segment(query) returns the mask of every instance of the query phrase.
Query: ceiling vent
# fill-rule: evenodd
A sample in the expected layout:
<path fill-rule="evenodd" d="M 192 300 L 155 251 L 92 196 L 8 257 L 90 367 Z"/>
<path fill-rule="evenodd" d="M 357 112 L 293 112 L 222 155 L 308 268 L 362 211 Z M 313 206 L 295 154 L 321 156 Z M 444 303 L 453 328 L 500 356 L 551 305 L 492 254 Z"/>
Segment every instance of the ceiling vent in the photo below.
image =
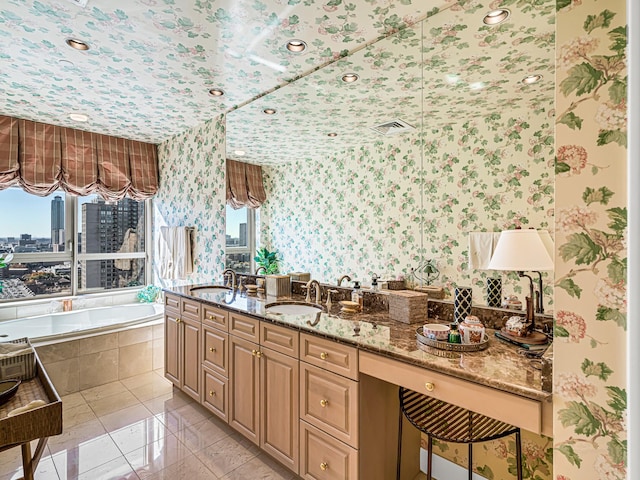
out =
<path fill-rule="evenodd" d="M 415 127 L 399 119 L 394 119 L 369 128 L 382 135 L 388 136 L 405 133 L 410 131 L 415 130 Z"/>
<path fill-rule="evenodd" d="M 69 2 L 74 4 L 82 8 L 85 8 L 88 2 L 88 0 L 68 0 Z"/>

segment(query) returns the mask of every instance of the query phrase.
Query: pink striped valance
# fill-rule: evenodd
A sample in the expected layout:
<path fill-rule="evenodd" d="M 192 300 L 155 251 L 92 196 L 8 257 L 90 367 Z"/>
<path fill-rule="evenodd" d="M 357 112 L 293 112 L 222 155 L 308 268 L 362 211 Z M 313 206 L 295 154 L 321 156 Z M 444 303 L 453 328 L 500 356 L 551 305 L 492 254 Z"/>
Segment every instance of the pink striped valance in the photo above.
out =
<path fill-rule="evenodd" d="M 135 200 L 151 198 L 158 191 L 158 166 L 156 146 L 140 142 L 4 116 L 0 115 L 0 190 L 19 184 L 27 192 L 44 197 L 59 188 L 73 195 L 82 196 L 96 193 L 108 200 L 119 200 L 126 196 Z"/>
<path fill-rule="evenodd" d="M 262 173 L 262 169 L 260 166 L 231 160 L 227 159 L 227 182 L 226 180 L 227 189 L 226 202 L 236 210 L 244 206 L 252 208 L 257 208 L 261 206 L 266 199 L 266 195 L 263 184 Z"/>

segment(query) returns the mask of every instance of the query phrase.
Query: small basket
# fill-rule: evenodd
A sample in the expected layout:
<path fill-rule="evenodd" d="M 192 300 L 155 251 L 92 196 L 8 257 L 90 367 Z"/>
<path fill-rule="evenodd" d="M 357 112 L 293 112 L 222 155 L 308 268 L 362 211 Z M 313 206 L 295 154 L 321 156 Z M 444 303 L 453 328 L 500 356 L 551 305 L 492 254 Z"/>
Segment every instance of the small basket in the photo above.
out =
<path fill-rule="evenodd" d="M 387 286 L 388 290 L 405 290 L 406 286 L 405 284 L 405 280 L 388 280 L 387 282 Z"/>
<path fill-rule="evenodd" d="M 36 375 L 36 367 L 34 351 L 27 337 L 1 343 L 25 344 L 30 348 L 29 352 L 16 356 L 0 359 L 0 380 L 15 379 L 19 379 L 24 381 L 29 380 Z"/>

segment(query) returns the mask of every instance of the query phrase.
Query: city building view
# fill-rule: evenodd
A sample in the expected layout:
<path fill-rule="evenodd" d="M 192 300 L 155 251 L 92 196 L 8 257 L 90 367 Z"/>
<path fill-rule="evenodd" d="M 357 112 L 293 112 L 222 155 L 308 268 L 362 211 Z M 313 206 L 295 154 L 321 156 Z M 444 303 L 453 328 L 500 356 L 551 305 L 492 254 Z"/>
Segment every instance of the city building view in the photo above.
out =
<path fill-rule="evenodd" d="M 250 236 L 248 220 L 253 213 L 245 207 L 238 209 L 234 209 L 227 205 L 226 210 L 226 254 L 225 267 L 230 268 L 239 273 L 251 273 L 252 257 L 252 249 L 249 240 Z"/>
<path fill-rule="evenodd" d="M 71 275 L 72 255 L 68 249 L 74 247 L 67 239 L 65 223 L 65 204 L 63 195 L 55 195 L 50 202 L 50 237 L 36 236 L 29 232 L 21 233 L 19 237 L 4 235 L 0 226 L 0 253 L 14 253 L 14 260 L 0 271 L 0 300 L 72 293 L 72 283 L 76 277 L 78 289 L 85 292 L 127 287 L 145 284 L 144 258 L 83 259 L 83 254 L 102 254 L 100 255 L 145 252 L 144 202 L 125 199 L 115 202 L 108 202 L 97 196 L 91 197 L 79 205 L 77 246 L 78 250 L 78 270 L 76 276 Z M 22 261 L 20 254 L 29 254 Z"/>

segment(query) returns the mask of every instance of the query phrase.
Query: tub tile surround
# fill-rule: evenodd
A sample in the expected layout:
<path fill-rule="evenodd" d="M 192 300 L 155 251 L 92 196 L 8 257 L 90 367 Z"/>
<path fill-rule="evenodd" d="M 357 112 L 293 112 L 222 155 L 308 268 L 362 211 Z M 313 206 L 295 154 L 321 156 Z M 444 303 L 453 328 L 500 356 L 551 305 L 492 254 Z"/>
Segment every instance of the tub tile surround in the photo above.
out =
<path fill-rule="evenodd" d="M 141 374 L 151 372 L 155 369 L 162 368 L 164 363 L 164 331 L 156 325 L 135 326 L 123 331 L 45 345 L 35 347 L 52 381 L 61 396 Z"/>

